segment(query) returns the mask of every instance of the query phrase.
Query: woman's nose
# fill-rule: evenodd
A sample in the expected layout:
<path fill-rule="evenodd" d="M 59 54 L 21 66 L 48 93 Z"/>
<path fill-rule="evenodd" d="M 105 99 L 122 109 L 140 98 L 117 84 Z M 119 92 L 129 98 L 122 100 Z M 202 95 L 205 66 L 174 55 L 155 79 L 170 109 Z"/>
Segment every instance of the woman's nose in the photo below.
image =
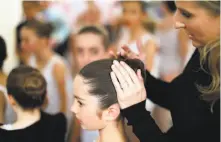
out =
<path fill-rule="evenodd" d="M 185 24 L 181 22 L 176 21 L 175 24 L 175 28 L 178 29 L 185 28 Z"/>

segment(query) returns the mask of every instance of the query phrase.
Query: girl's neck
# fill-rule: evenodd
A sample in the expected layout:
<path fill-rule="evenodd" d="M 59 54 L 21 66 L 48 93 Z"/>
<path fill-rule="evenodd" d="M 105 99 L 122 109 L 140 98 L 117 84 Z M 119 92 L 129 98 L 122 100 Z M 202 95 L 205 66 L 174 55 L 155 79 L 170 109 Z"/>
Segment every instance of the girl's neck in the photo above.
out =
<path fill-rule="evenodd" d="M 112 123 L 111 123 L 103 129 L 101 130 L 99 130 L 99 138 L 97 142 L 114 142 L 112 141 L 117 142 L 126 142 L 126 140 L 125 136 L 124 131 L 121 130 L 123 129 L 122 126 L 121 122 L 114 122 Z"/>
<path fill-rule="evenodd" d="M 15 108 L 17 109 L 14 109 L 17 115 L 17 121 L 13 124 L 12 125 L 12 129 L 14 130 L 19 129 L 23 129 L 29 126 L 30 126 L 40 120 L 41 116 L 41 113 L 39 109 L 28 110 L 24 110 L 20 108 Z"/>
<path fill-rule="evenodd" d="M 39 52 L 40 53 L 35 54 L 37 67 L 39 69 L 43 68 L 45 65 L 46 64 L 47 64 L 49 60 L 50 60 L 54 53 L 53 52 L 50 48 L 49 50 L 49 46 L 48 48 L 43 48 L 45 49 Z"/>

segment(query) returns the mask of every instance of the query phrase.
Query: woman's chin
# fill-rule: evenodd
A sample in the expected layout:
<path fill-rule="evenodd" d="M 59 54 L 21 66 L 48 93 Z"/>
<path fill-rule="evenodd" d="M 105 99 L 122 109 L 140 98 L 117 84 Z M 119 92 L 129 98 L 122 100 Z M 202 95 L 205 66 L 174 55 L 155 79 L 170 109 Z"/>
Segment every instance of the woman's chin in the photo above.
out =
<path fill-rule="evenodd" d="M 194 40 L 192 40 L 192 45 L 197 48 L 200 48 L 205 46 L 205 45 L 198 41 Z"/>

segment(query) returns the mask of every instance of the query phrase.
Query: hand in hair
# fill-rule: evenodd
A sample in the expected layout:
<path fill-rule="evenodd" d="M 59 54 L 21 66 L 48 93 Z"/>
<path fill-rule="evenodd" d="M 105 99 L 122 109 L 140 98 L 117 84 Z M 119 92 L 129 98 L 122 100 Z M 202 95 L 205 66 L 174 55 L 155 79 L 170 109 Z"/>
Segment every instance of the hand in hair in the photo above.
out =
<path fill-rule="evenodd" d="M 145 53 L 144 48 L 142 45 L 140 40 L 139 39 L 136 43 L 137 47 L 139 51 L 139 54 L 134 53 L 129 47 L 125 45 L 126 46 L 122 46 L 120 52 L 116 53 L 118 54 L 116 56 L 111 50 L 109 53 L 112 57 L 119 58 L 117 57 L 123 56 L 124 58 L 133 59 L 138 59 L 142 61 L 143 61 L 144 65 L 146 60 L 146 55 L 143 53 Z"/>
<path fill-rule="evenodd" d="M 146 91 L 144 85 L 143 79 L 141 74 L 141 70 L 139 69 L 138 68 L 137 75 L 126 63 L 122 62 L 114 61 L 114 65 L 112 67 L 113 72 L 111 72 L 111 78 L 116 90 L 119 104 L 122 110 L 123 109 L 124 109 L 136 104 L 137 104 L 145 100 L 146 98 Z"/>

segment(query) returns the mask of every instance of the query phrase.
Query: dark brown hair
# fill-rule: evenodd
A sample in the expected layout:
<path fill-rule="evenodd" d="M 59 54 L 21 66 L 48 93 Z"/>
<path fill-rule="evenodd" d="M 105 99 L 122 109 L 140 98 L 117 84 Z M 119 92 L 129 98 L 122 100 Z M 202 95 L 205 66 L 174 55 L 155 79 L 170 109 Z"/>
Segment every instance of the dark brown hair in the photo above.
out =
<path fill-rule="evenodd" d="M 7 82 L 7 88 L 8 94 L 12 96 L 23 109 L 27 109 L 40 108 L 43 103 L 45 99 L 46 94 L 46 90 L 47 86 L 46 81 L 39 71 L 38 70 L 28 66 L 19 66 L 11 71 L 8 77 Z"/>
<path fill-rule="evenodd" d="M 95 25 L 89 25 L 81 27 L 77 33 L 77 35 L 85 34 L 86 33 L 90 33 L 100 36 L 102 39 L 104 48 L 106 49 L 104 50 L 107 50 L 109 46 L 109 37 L 107 32 L 104 27 Z"/>
<path fill-rule="evenodd" d="M 41 37 L 50 38 L 51 35 L 53 31 L 53 26 L 49 23 L 48 23 L 34 19 L 32 20 L 30 20 L 26 22 L 23 26 L 24 29 L 24 27 L 27 28 L 34 30 L 36 32 L 37 36 Z"/>
<path fill-rule="evenodd" d="M 111 67 L 112 63 L 113 65 L 113 60 L 111 59 L 103 59 L 105 60 L 101 60 L 93 62 L 87 65 L 80 71 L 79 75 L 81 75 L 84 79 L 85 83 L 90 85 L 91 86 L 91 90 L 89 90 L 90 94 L 98 98 L 99 98 L 100 107 L 101 109 L 105 109 L 118 102 L 117 99 L 117 94 L 114 86 L 112 82 L 110 74 L 112 70 Z M 140 60 L 134 59 L 129 59 L 124 61 L 135 71 L 138 71 L 136 70 L 141 69 L 142 73 L 142 75 L 145 79 L 145 74 L 144 65 Z M 118 59 L 118 61 L 122 61 L 122 59 Z"/>

